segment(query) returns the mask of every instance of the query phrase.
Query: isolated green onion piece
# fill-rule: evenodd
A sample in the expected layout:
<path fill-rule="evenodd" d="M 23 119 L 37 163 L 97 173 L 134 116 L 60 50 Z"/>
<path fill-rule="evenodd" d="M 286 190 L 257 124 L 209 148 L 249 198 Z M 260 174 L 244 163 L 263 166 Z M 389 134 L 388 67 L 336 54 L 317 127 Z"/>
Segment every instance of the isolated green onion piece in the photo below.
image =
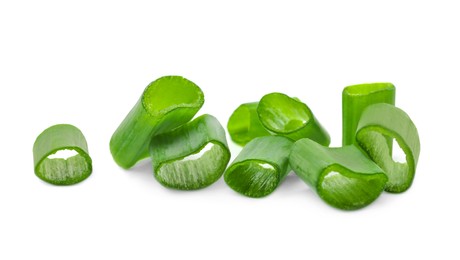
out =
<path fill-rule="evenodd" d="M 239 106 L 232 114 L 229 119 L 227 126 L 228 131 L 231 138 L 234 142 L 242 146 L 246 145 L 248 142 L 257 137 L 266 136 L 271 135 L 264 127 L 261 123 L 258 116 L 257 111 L 258 102 L 254 102 L 252 103 L 246 103 Z"/>
<path fill-rule="evenodd" d="M 167 187 L 183 190 L 193 190 L 202 188 L 212 184 L 221 177 L 230 159 L 230 153 L 227 143 L 224 129 L 215 117 L 205 114 L 182 126 L 170 132 L 159 135 L 153 137 L 150 147 L 150 152 L 153 164 L 154 176 L 161 184 Z"/>
<path fill-rule="evenodd" d="M 275 134 L 288 137 L 294 140 L 298 140 L 302 138 L 309 138 L 323 145 L 328 146 L 330 143 L 330 138 L 328 133 L 321 125 L 307 105 L 298 100 L 281 93 L 271 93 L 262 97 L 257 108 L 259 118 L 263 126 Z"/>
<path fill-rule="evenodd" d="M 392 105 L 382 103 L 369 106 L 363 113 L 359 122 L 356 137 L 357 142 L 369 155 L 385 172 L 389 179 L 387 184 L 385 190 L 389 192 L 398 193 L 403 192 L 411 186 L 415 173 L 420 151 L 420 142 L 418 133 L 416 127 L 408 115 L 402 110 Z M 405 162 L 395 162 L 392 157 L 391 146 L 388 145 L 387 139 L 396 141 L 405 154 Z"/>
<path fill-rule="evenodd" d="M 170 131 L 190 121 L 204 103 L 204 96 L 200 88 L 192 82 L 180 76 L 166 76 L 158 79 L 148 85 L 139 100 L 126 117 L 112 136 L 110 143 L 110 149 L 113 157 L 117 164 L 124 168 L 131 168 L 136 162 L 149 156 L 148 148 L 151 138 L 155 135 Z"/>
<path fill-rule="evenodd" d="M 41 133 L 37 138 L 33 146 L 34 168 L 35 174 L 41 179 L 46 182 L 57 185 L 71 185 L 85 180 L 92 173 L 92 161 L 88 153 L 87 143 L 81 131 L 74 126 L 66 124 L 59 124 L 48 128 Z M 73 155 L 67 158 L 61 156 L 62 152 Z"/>
<path fill-rule="evenodd" d="M 388 178 L 382 170 L 363 153 L 360 149 L 353 145 L 337 148 L 331 148 L 325 147 L 309 139 L 305 138 L 298 141 L 294 144 L 289 158 L 290 164 L 294 172 L 305 182 L 314 189 L 323 200 L 334 207 L 346 210 L 352 210 L 361 208 L 373 202 L 383 191 Z"/>
<path fill-rule="evenodd" d="M 273 192 L 289 172 L 289 164 L 288 160 L 293 141 L 288 138 L 280 136 L 266 136 L 256 138 L 249 142 L 243 149 L 225 172 L 224 177 L 227 184 L 234 190 L 244 195 L 251 197 L 263 197 Z"/>
<path fill-rule="evenodd" d="M 386 103 L 394 105 L 395 103 L 395 93 L 396 91 L 394 85 L 390 83 L 371 83 L 367 84 L 362 84 L 345 87 L 342 93 L 342 122 L 343 126 L 342 141 L 343 146 L 355 143 L 355 136 L 358 123 L 363 112 L 369 105 L 380 103 Z"/>

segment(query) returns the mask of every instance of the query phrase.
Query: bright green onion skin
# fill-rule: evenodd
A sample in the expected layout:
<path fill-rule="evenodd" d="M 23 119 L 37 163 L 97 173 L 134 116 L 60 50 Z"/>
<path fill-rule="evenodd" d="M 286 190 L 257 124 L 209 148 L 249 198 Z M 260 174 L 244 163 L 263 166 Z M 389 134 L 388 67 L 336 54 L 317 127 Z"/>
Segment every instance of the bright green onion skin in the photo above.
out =
<path fill-rule="evenodd" d="M 258 102 L 254 102 L 252 103 L 246 103 L 239 106 L 232 114 L 229 119 L 227 126 L 228 131 L 231 138 L 234 142 L 242 146 L 246 145 L 249 142 L 256 137 L 267 136 L 271 134 L 264 127 L 261 123 L 258 116 L 257 111 Z"/>
<path fill-rule="evenodd" d="M 308 106 L 297 99 L 293 98 L 281 93 L 271 93 L 262 97 L 257 108 L 259 118 L 263 126 L 273 133 L 277 135 L 285 136 L 294 140 L 298 140 L 304 138 L 309 138 L 323 145 L 328 146 L 330 143 L 330 137 L 328 133 L 317 120 Z"/>
<path fill-rule="evenodd" d="M 88 153 L 88 149 L 86 139 L 80 130 L 73 125 L 65 124 L 58 124 L 50 127 L 43 131 L 37 138 L 33 146 L 34 168 L 36 176 L 46 182 L 57 185 L 70 185 L 78 183 L 84 180 L 90 176 L 92 172 L 92 161 Z M 73 150 L 77 154 L 68 158 L 53 158 L 49 157 L 62 150 Z"/>
<path fill-rule="evenodd" d="M 194 190 L 206 187 L 217 181 L 222 175 L 230 159 L 230 153 L 226 139 L 225 131 L 217 119 L 210 115 L 205 114 L 182 126 L 170 132 L 155 136 L 153 138 L 150 145 L 150 154 L 152 159 L 154 175 L 157 180 L 163 185 L 167 187 L 182 190 Z"/>
<path fill-rule="evenodd" d="M 180 76 L 166 76 L 160 78 L 149 84 L 136 104 L 113 134 L 110 143 L 110 149 L 115 162 L 120 166 L 127 169 L 130 168 L 140 160 L 149 157 L 149 143 L 153 136 L 159 134 L 170 131 L 190 121 L 202 106 L 204 102 L 204 95 L 200 88 L 192 82 Z"/>
<path fill-rule="evenodd" d="M 395 99 L 396 91 L 394 85 L 390 83 L 370 83 L 366 84 L 361 84 L 345 87 L 342 93 L 342 123 L 343 127 L 342 138 L 342 145 L 344 146 L 352 144 L 355 142 L 355 137 L 358 124 L 362 113 L 370 105 L 380 103 L 395 104 Z"/>
<path fill-rule="evenodd" d="M 337 148 L 333 148 L 325 147 L 307 138 L 296 141 L 290 153 L 289 161 L 290 165 L 295 173 L 316 192 L 325 202 L 334 207 L 345 210 L 355 210 L 367 206 L 379 197 L 383 190 L 388 179 L 382 169 L 368 158 L 360 149 L 353 145 Z"/>
<path fill-rule="evenodd" d="M 392 105 L 382 103 L 369 106 L 363 113 L 358 125 L 356 137 L 357 144 L 361 146 L 368 154 L 385 172 L 388 176 L 389 180 L 385 188 L 386 192 L 399 193 L 406 191 L 411 185 L 413 181 L 420 152 L 420 141 L 417 129 L 415 125 L 408 115 L 402 110 Z M 403 151 L 405 155 L 405 163 L 395 162 L 392 157 L 391 147 L 387 141 L 388 139 L 396 141 Z"/>
<path fill-rule="evenodd" d="M 289 172 L 289 155 L 293 142 L 288 138 L 280 136 L 265 136 L 256 138 L 249 142 L 238 155 L 226 171 L 224 175 L 225 182 L 235 191 L 246 196 L 257 198 L 266 196 L 272 193 L 280 184 Z"/>

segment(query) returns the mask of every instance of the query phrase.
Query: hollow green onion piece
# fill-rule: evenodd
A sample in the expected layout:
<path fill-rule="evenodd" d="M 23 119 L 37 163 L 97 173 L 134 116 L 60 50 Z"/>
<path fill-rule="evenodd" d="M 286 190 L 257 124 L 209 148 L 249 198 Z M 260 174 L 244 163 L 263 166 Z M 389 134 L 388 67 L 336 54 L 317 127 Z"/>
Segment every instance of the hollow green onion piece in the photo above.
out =
<path fill-rule="evenodd" d="M 261 197 L 266 196 L 274 191 L 289 172 L 289 155 L 293 142 L 291 139 L 280 136 L 265 136 L 256 138 L 249 142 L 243 149 L 225 172 L 224 177 L 227 184 L 234 190 L 246 196 L 253 197 Z"/>
<path fill-rule="evenodd" d="M 293 98 L 281 93 L 271 93 L 262 97 L 257 108 L 259 118 L 263 126 L 275 134 L 288 137 L 294 140 L 298 140 L 302 138 L 309 138 L 323 145 L 328 146 L 330 143 L 330 138 L 328 133 L 321 125 L 307 105 L 301 102 L 297 99 Z"/>
<path fill-rule="evenodd" d="M 200 88 L 192 82 L 180 76 L 166 76 L 158 79 L 148 85 L 138 101 L 114 133 L 110 142 L 110 149 L 115 162 L 120 166 L 124 168 L 131 168 L 136 162 L 149 156 L 149 145 L 151 138 L 155 135 L 170 131 L 190 121 L 204 103 L 204 96 Z"/>
<path fill-rule="evenodd" d="M 402 110 L 392 105 L 382 103 L 369 106 L 363 113 L 359 122 L 356 137 L 357 142 L 369 155 L 385 172 L 388 176 L 389 180 L 386 186 L 385 190 L 389 192 L 398 193 L 403 192 L 411 186 L 415 173 L 420 151 L 420 140 L 416 127 L 408 115 Z M 395 140 L 405 155 L 405 162 L 395 162 L 392 157 L 391 148 L 388 144 L 387 139 Z"/>
<path fill-rule="evenodd" d="M 246 103 L 239 106 L 232 114 L 229 119 L 227 126 L 228 131 L 231 138 L 234 142 L 242 146 L 246 145 L 248 142 L 257 137 L 266 136 L 271 135 L 264 127 L 261 123 L 258 116 L 257 111 L 258 102 L 254 102 L 252 103 Z"/>
<path fill-rule="evenodd" d="M 35 174 L 41 179 L 46 182 L 57 185 L 68 185 L 75 184 L 84 180 L 92 173 L 92 161 L 88 153 L 87 143 L 81 131 L 74 126 L 66 124 L 58 124 L 50 127 L 43 131 L 37 138 L 33 146 L 34 168 Z"/>
<path fill-rule="evenodd" d="M 342 145 L 344 146 L 355 143 L 355 138 L 357 126 L 362 113 L 370 105 L 380 103 L 386 103 L 394 105 L 395 103 L 395 95 L 396 91 L 394 85 L 390 83 L 371 83 L 367 84 L 362 84 L 345 87 L 342 93 L 342 123 L 343 127 L 342 140 Z"/>
<path fill-rule="evenodd" d="M 163 185 L 167 187 L 183 190 L 193 190 L 203 188 L 217 181 L 222 175 L 230 159 L 230 153 L 227 143 L 224 129 L 215 117 L 205 114 L 182 126 L 170 132 L 159 135 L 153 137 L 150 147 L 150 152 L 152 160 L 154 173 L 155 178 Z"/>
<path fill-rule="evenodd" d="M 334 207 L 346 210 L 352 210 L 361 208 L 373 202 L 383 191 L 388 178 L 383 171 L 373 162 L 355 145 L 351 145 L 339 148 L 331 148 L 325 147 L 309 139 L 305 138 L 298 141 L 294 144 L 289 159 L 290 165 L 296 174 L 313 189 L 314 189 L 323 200 Z"/>

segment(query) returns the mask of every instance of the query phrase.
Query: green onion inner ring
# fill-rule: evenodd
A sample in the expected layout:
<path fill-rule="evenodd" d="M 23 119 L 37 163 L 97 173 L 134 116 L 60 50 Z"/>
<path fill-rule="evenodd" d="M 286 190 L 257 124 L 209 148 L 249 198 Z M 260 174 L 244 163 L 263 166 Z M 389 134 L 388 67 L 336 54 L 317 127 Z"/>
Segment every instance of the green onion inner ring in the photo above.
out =
<path fill-rule="evenodd" d="M 227 150 L 218 143 L 209 142 L 203 147 L 194 153 L 185 157 L 161 163 L 155 171 L 155 175 L 159 182 L 168 187 L 185 190 L 191 190 L 205 187 L 213 183 L 219 179 L 226 165 L 221 163 L 229 160 Z"/>
<path fill-rule="evenodd" d="M 267 161 L 251 160 L 247 160 L 232 165 L 225 173 L 225 181 L 233 190 L 250 197 L 262 197 L 271 193 L 280 184 L 280 171 L 276 166 Z"/>

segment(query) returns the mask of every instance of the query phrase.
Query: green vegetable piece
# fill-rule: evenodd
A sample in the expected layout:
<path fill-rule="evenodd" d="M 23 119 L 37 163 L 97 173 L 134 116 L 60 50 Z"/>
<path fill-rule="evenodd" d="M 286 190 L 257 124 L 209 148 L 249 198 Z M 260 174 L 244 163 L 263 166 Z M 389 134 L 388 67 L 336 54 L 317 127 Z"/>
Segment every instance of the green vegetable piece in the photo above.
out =
<path fill-rule="evenodd" d="M 293 141 L 288 138 L 280 136 L 265 136 L 256 138 L 251 141 L 247 144 L 225 172 L 224 177 L 227 184 L 234 190 L 246 196 L 252 197 L 256 198 L 266 196 L 273 192 L 290 171 L 288 160 Z"/>
<path fill-rule="evenodd" d="M 225 131 L 216 118 L 210 115 L 205 114 L 182 126 L 170 132 L 153 137 L 150 147 L 150 152 L 153 164 L 154 176 L 164 186 L 176 189 L 185 190 L 193 190 L 203 188 L 210 185 L 218 180 L 222 175 L 230 159 L 230 153 L 226 140 Z"/>
<path fill-rule="evenodd" d="M 158 79 L 148 85 L 139 100 L 120 125 L 113 135 L 110 142 L 110 149 L 115 162 L 120 166 L 127 169 L 133 166 L 136 162 L 149 156 L 148 146 L 153 136 L 170 131 L 190 121 L 202 106 L 204 102 L 204 96 L 200 88 L 192 82 L 180 76 L 166 76 Z"/>
<path fill-rule="evenodd" d="M 232 114 L 229 119 L 227 126 L 228 131 L 232 140 L 236 143 L 242 146 L 246 145 L 248 142 L 257 137 L 266 136 L 271 135 L 264 127 L 261 123 L 258 116 L 257 111 L 258 102 L 254 102 L 252 103 L 246 103 L 239 106 Z"/>
<path fill-rule="evenodd" d="M 298 140 L 302 138 L 309 138 L 323 145 L 328 146 L 330 143 L 330 138 L 328 133 L 321 125 L 307 105 L 298 100 L 281 93 L 271 93 L 262 97 L 257 108 L 259 118 L 263 126 L 275 134 L 288 137 L 294 140 Z"/>
<path fill-rule="evenodd" d="M 388 176 L 389 180 L 385 188 L 386 191 L 396 193 L 404 192 L 410 187 L 413 181 L 420 152 L 420 140 L 416 127 L 408 115 L 402 110 L 392 105 L 382 103 L 370 106 L 363 112 L 357 128 L 356 141 L 385 172 Z M 391 146 L 388 145 L 387 139 L 395 140 L 405 154 L 405 162 L 395 162 L 392 158 Z"/>
<path fill-rule="evenodd" d="M 395 95 L 396 91 L 394 85 L 390 83 L 372 83 L 368 84 L 362 84 L 349 86 L 344 89 L 342 95 L 342 122 L 343 126 L 342 141 L 343 146 L 349 145 L 354 143 L 358 123 L 363 112 L 369 105 L 380 103 L 386 103 L 394 105 L 395 103 Z"/>
<path fill-rule="evenodd" d="M 298 141 L 294 144 L 289 158 L 290 164 L 295 173 L 315 191 L 326 202 L 330 205 L 339 209 L 350 210 L 358 209 L 367 206 L 376 199 L 382 192 L 388 179 L 384 172 L 361 151 L 360 149 L 353 145 L 337 148 L 331 148 L 325 147 L 309 139 L 305 138 Z"/>
<path fill-rule="evenodd" d="M 70 185 L 78 183 L 84 180 L 91 175 L 92 169 L 92 161 L 88 153 L 87 143 L 81 131 L 74 126 L 66 124 L 59 124 L 50 127 L 43 131 L 37 138 L 33 146 L 34 168 L 36 176 L 46 182 L 57 185 Z"/>

